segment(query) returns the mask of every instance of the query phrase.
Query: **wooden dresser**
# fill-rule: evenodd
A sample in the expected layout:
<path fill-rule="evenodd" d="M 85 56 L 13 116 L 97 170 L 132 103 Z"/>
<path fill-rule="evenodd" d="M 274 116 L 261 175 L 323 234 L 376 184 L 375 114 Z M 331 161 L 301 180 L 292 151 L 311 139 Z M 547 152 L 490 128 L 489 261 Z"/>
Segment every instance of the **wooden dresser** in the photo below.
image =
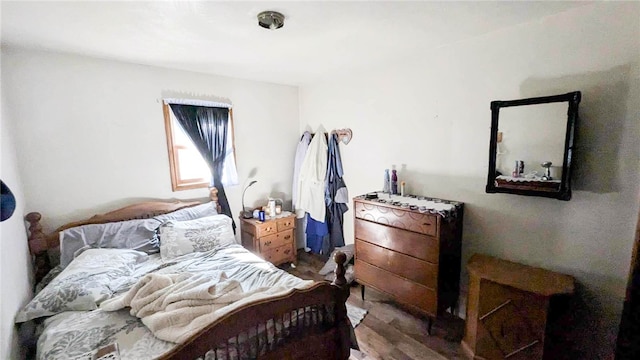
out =
<path fill-rule="evenodd" d="M 467 267 L 470 278 L 464 339 L 461 347 L 470 358 L 490 360 L 499 359 L 522 360 L 547 359 L 565 359 L 567 348 L 562 348 L 558 343 L 566 329 L 559 329 L 560 333 L 550 335 L 549 331 L 558 328 L 549 314 L 553 311 L 555 319 L 560 317 L 559 304 L 551 299 L 558 300 L 557 295 L 571 295 L 574 291 L 574 279 L 570 276 L 503 260 L 489 256 L 476 254 L 471 257 Z M 547 338 L 555 341 L 546 342 Z"/>
<path fill-rule="evenodd" d="M 253 219 L 248 219 L 240 218 L 241 230 L 241 242 L 244 247 L 259 255 L 266 260 L 276 265 L 289 262 L 296 264 L 295 215 L 291 214 L 290 216 L 267 220 L 263 222 Z"/>
<path fill-rule="evenodd" d="M 355 278 L 362 286 L 362 296 L 364 300 L 364 286 L 370 286 L 387 294 L 400 303 L 429 316 L 429 323 L 446 309 L 455 307 L 459 296 L 460 259 L 463 213 L 463 204 L 459 202 L 450 202 L 438 199 L 407 198 L 406 201 L 445 204 L 451 205 L 450 210 L 436 211 L 421 210 L 403 205 L 403 198 L 395 195 L 390 201 L 387 195 L 380 195 L 380 199 L 368 199 L 364 196 L 356 197 L 354 201 L 355 257 Z"/>

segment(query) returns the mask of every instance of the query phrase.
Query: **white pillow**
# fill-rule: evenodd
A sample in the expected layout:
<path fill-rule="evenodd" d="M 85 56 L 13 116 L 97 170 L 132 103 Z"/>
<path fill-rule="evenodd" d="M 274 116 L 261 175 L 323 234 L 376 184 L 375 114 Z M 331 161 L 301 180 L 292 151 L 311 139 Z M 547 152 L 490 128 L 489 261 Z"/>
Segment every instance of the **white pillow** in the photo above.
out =
<path fill-rule="evenodd" d="M 71 228 L 60 232 L 60 264 L 64 269 L 75 257 L 76 252 L 86 247 L 95 248 L 106 248 L 131 249 L 151 253 L 158 251 L 158 242 L 156 236 L 156 231 L 161 222 L 154 219 L 137 219 L 125 221 L 104 223 L 105 224 L 90 224 Z"/>
<path fill-rule="evenodd" d="M 217 203 L 213 202 L 209 202 L 204 204 L 199 205 L 185 208 L 166 214 L 156 216 L 152 219 L 158 220 L 160 224 L 164 223 L 168 221 L 185 221 L 211 216 L 218 214 L 216 207 L 217 207 Z"/>
<path fill-rule="evenodd" d="M 215 201 L 182 209 L 147 219 L 138 219 L 100 224 L 90 224 L 72 228 L 60 232 L 60 264 L 64 268 L 75 258 L 75 252 L 86 247 L 95 248 L 109 248 L 132 249 L 149 253 L 157 253 L 159 246 L 156 231 L 161 224 L 170 221 L 185 221 L 210 216 L 217 214 Z"/>
<path fill-rule="evenodd" d="M 133 281 L 133 274 L 137 264 L 148 259 L 148 255 L 142 252 L 126 249 L 87 249 L 75 259 L 19 312 L 16 317 L 16 322 L 22 322 L 41 317 L 53 315 L 65 311 L 95 310 L 101 302 L 113 296 L 114 294 L 128 289 Z"/>
<path fill-rule="evenodd" d="M 232 244 L 236 244 L 235 237 L 233 231 L 231 218 L 225 215 L 214 215 L 197 219 L 185 221 L 169 221 L 160 226 L 160 252 L 163 260 L 173 259 L 178 256 L 194 252 L 203 252 L 225 247 Z"/>

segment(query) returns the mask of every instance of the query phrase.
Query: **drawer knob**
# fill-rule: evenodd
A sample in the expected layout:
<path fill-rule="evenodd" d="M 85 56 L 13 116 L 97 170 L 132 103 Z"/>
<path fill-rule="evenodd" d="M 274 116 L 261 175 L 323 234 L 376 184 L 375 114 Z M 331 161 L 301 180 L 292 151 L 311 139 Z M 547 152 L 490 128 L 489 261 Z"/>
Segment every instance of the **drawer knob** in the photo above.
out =
<path fill-rule="evenodd" d="M 284 239 L 288 240 L 289 239 L 291 238 L 291 235 L 287 235 L 283 237 L 285 238 Z"/>
<path fill-rule="evenodd" d="M 292 251 L 288 249 L 288 250 L 283 251 L 285 252 L 283 253 L 288 254 Z"/>
<path fill-rule="evenodd" d="M 265 246 L 267 246 L 271 245 L 271 241 L 266 241 L 265 244 Z"/>
<path fill-rule="evenodd" d="M 267 227 L 266 230 L 268 232 L 272 230 L 272 228 L 271 227 Z"/>

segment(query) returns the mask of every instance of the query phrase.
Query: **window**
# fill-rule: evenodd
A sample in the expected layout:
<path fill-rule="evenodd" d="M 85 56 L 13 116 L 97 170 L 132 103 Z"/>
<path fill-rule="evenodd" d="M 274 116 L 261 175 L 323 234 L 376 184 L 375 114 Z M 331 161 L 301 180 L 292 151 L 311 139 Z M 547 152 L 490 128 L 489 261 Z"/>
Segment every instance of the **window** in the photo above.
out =
<path fill-rule="evenodd" d="M 210 187 L 211 172 L 209 167 L 193 143 L 176 118 L 169 105 L 163 102 L 163 109 L 169 159 L 172 188 L 175 191 Z M 227 138 L 224 166 L 221 182 L 226 185 L 234 185 L 238 183 L 235 167 L 235 156 L 234 133 L 232 110 L 230 108 L 229 115 L 229 135 Z"/>

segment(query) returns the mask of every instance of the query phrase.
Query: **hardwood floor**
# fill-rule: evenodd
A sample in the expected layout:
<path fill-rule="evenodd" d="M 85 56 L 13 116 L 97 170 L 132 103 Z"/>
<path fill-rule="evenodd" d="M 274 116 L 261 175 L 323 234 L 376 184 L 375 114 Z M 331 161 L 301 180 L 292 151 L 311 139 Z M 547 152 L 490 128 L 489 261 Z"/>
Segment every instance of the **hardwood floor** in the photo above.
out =
<path fill-rule="evenodd" d="M 462 352 L 460 344 L 464 330 L 464 321 L 452 315 L 435 321 L 431 336 L 427 334 L 427 317 L 418 316 L 407 311 L 376 290 L 367 287 L 364 302 L 361 298 L 361 285 L 353 285 L 351 289 L 351 295 L 347 301 L 351 304 L 366 309 L 368 313 L 363 320 L 355 329 L 356 336 L 363 354 L 353 354 L 352 358 L 366 360 L 373 359 L 398 360 L 421 359 L 419 360 L 468 359 Z M 324 280 L 317 272 L 324 264 L 323 260 L 316 256 L 300 251 L 298 255 L 298 267 L 285 269 L 302 279 Z"/>

